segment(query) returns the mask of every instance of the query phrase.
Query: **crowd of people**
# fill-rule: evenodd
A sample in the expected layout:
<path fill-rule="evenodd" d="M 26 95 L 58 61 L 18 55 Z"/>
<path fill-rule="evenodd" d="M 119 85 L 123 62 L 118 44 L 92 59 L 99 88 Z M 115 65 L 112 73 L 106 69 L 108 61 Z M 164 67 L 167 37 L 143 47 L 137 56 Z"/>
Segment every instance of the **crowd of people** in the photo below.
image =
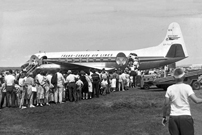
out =
<path fill-rule="evenodd" d="M 0 110 L 4 107 L 18 107 L 21 109 L 46 106 L 50 106 L 50 103 L 59 104 L 69 101 L 70 102 L 78 102 L 82 100 L 90 99 L 95 98 L 109 94 L 116 91 L 123 91 L 127 90 L 131 87 L 136 87 L 137 83 L 136 80 L 138 76 L 146 74 L 155 74 L 162 73 L 161 70 L 157 70 L 141 72 L 132 66 L 128 67 L 123 70 L 119 69 L 108 72 L 104 69 L 101 71 L 91 70 L 87 72 L 82 71 L 73 71 L 69 70 L 66 72 L 59 71 L 51 72 L 41 71 L 35 74 L 24 71 L 18 72 L 14 72 L 11 70 L 4 72 L 0 73 L 0 89 L 1 93 L 0 104 Z M 192 88 L 188 84 L 184 84 L 183 82 L 185 75 L 184 70 L 180 68 L 176 68 L 173 72 L 173 76 L 177 83 L 169 86 L 167 90 L 165 95 L 165 99 L 163 109 L 163 114 L 162 123 L 164 127 L 167 122 L 167 118 L 169 115 L 169 130 L 170 134 L 179 134 L 180 132 L 184 135 L 190 135 L 194 134 L 194 127 L 193 120 L 191 115 L 189 102 L 188 98 L 190 97 L 195 103 L 202 103 L 202 99 L 197 97 L 196 96 Z M 6 105 L 4 105 L 6 101 Z"/>
<path fill-rule="evenodd" d="M 45 71 L 41 71 L 34 74 L 32 73 L 28 73 L 25 71 L 15 71 L 11 70 L 4 72 L 0 73 L 0 87 L 1 91 L 0 108 L 1 109 L 4 107 L 17 107 L 21 109 L 32 108 L 37 106 L 41 107 L 44 106 L 48 106 L 52 104 L 60 104 L 68 101 L 73 102 L 80 102 L 78 101 L 94 98 L 98 98 L 102 95 L 103 96 L 111 93 L 111 92 L 128 90 L 131 87 L 136 87 L 136 76 L 139 74 L 137 70 L 133 70 L 132 72 L 130 68 L 126 68 L 123 70 L 119 69 L 108 72 L 104 69 L 100 71 L 95 70 L 91 70 L 87 72 L 82 71 L 73 71 L 69 70 L 65 72 L 58 70 L 54 72 Z"/>

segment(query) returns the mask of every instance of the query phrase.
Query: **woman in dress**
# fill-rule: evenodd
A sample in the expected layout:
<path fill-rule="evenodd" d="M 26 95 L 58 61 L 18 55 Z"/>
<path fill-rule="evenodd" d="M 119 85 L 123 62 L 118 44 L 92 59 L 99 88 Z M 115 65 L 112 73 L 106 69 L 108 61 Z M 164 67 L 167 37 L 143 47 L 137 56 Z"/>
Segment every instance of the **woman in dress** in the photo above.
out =
<path fill-rule="evenodd" d="M 91 100 L 92 96 L 93 88 L 92 83 L 92 79 L 90 75 L 90 72 L 87 72 L 86 76 L 85 74 L 86 78 L 86 79 L 88 83 L 88 85 L 89 97 Z"/>
<path fill-rule="evenodd" d="M 88 83 L 86 79 L 85 73 L 86 72 L 82 71 L 80 73 L 80 79 L 83 83 L 82 91 L 83 99 L 88 99 Z"/>

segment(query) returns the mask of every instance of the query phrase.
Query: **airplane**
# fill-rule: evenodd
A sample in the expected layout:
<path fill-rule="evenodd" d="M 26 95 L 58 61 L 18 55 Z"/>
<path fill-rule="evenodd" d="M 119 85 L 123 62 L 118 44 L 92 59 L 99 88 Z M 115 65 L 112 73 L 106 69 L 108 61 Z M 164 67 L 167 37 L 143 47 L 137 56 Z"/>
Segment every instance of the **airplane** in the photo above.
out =
<path fill-rule="evenodd" d="M 30 58 L 22 67 L 26 69 L 31 69 L 63 69 L 80 70 L 84 70 L 92 68 L 101 70 L 101 69 L 105 68 L 105 70 L 110 70 L 120 68 L 125 68 L 128 64 L 130 59 L 136 61 L 139 70 L 143 70 L 161 67 L 167 65 L 174 63 L 188 57 L 188 55 L 181 29 L 178 23 L 174 22 L 168 26 L 167 33 L 163 41 L 159 45 L 147 48 L 139 49 L 135 50 L 119 51 L 83 51 L 61 52 L 43 52 L 34 54 Z"/>

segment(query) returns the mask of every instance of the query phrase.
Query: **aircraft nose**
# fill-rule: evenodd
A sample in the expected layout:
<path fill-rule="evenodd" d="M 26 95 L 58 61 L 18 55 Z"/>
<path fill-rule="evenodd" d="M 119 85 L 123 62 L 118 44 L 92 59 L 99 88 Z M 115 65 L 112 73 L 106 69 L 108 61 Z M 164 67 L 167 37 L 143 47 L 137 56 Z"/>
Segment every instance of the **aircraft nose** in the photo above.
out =
<path fill-rule="evenodd" d="M 128 59 L 124 53 L 122 52 L 121 52 L 117 54 L 116 59 L 116 64 L 121 67 L 126 66 Z"/>

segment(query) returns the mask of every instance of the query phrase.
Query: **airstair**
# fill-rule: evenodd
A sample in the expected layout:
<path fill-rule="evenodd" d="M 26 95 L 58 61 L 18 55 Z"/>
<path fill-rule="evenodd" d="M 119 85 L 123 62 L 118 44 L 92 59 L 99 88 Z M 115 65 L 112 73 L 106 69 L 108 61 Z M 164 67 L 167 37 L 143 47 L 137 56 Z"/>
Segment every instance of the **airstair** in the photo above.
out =
<path fill-rule="evenodd" d="M 42 63 L 42 59 L 40 59 L 34 62 L 29 60 L 29 62 L 28 60 L 26 64 L 23 65 L 26 65 L 22 68 L 25 72 L 26 71 L 27 74 L 32 73 L 37 69 L 37 67 L 41 65 Z"/>
<path fill-rule="evenodd" d="M 26 70 L 27 74 L 32 73 L 35 71 L 38 66 L 39 65 L 31 65 L 29 64 L 25 69 L 25 72 Z"/>

